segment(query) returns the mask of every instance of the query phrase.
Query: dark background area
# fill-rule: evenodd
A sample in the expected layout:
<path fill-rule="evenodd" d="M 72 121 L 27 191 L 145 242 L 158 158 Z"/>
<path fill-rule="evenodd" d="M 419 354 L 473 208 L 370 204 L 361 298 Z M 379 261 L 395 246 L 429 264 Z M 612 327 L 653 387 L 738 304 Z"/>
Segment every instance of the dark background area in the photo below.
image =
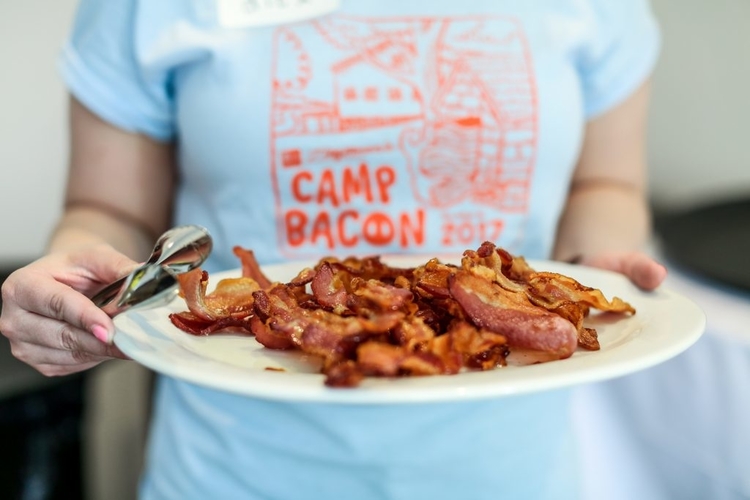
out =
<path fill-rule="evenodd" d="M 664 255 L 673 264 L 688 272 L 709 280 L 712 284 L 726 286 L 739 290 L 750 291 L 750 195 L 685 210 L 659 213 L 655 216 L 655 229 L 659 237 Z"/>
<path fill-rule="evenodd" d="M 83 498 L 82 446 L 85 385 L 85 375 L 79 374 L 63 377 L 47 378 L 12 356 L 9 341 L 2 335 L 0 341 L 0 498 L 8 500 L 74 500 Z M 20 265 L 20 264 L 0 266 L 0 284 Z"/>

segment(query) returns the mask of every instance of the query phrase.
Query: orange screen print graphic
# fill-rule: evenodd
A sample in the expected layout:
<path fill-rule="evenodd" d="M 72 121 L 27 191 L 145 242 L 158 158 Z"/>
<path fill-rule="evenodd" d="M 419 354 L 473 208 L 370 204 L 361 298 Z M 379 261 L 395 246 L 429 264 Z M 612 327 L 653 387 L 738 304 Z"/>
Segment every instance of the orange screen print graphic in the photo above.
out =
<path fill-rule="evenodd" d="M 402 18 L 372 19 L 331 16 L 315 22 L 278 28 L 274 36 L 271 153 L 280 251 L 289 257 L 302 257 L 311 249 L 330 252 L 361 246 L 368 249 L 393 248 L 417 250 L 426 243 L 428 218 L 437 219 L 436 245 L 447 249 L 485 240 L 499 241 L 509 217 L 526 214 L 537 147 L 537 93 L 528 44 L 520 22 L 509 17 Z"/>

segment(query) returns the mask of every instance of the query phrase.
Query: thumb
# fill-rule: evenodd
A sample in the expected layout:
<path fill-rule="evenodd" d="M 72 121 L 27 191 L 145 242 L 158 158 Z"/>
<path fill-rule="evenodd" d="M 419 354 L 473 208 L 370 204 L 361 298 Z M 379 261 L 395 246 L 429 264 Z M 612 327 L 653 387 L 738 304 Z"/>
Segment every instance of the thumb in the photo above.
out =
<path fill-rule="evenodd" d="M 76 268 L 84 270 L 87 278 L 95 282 L 104 283 L 108 283 L 117 280 L 133 271 L 140 264 L 108 245 L 98 245 L 70 255 L 71 262 Z"/>
<path fill-rule="evenodd" d="M 652 290 L 658 287 L 666 277 L 667 271 L 665 267 L 644 253 L 636 251 L 630 252 L 609 252 L 589 257 L 585 257 L 581 260 L 581 264 L 593 267 L 612 271 L 620 273 L 626 276 L 637 286 L 645 290 Z"/>

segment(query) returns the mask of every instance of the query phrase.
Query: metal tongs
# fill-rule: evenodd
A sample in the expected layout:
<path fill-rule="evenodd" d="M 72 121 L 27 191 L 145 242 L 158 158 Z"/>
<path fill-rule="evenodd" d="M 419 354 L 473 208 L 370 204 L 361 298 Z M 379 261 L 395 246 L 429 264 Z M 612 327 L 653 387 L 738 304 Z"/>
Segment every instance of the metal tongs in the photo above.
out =
<path fill-rule="evenodd" d="M 198 267 L 206 260 L 212 249 L 212 238 L 205 228 L 195 225 L 186 225 L 172 228 L 159 237 L 148 260 L 129 274 L 108 285 L 93 297 L 92 301 L 111 317 L 121 313 L 135 306 L 147 303 L 151 304 L 173 298 L 178 287 L 177 276 Z"/>

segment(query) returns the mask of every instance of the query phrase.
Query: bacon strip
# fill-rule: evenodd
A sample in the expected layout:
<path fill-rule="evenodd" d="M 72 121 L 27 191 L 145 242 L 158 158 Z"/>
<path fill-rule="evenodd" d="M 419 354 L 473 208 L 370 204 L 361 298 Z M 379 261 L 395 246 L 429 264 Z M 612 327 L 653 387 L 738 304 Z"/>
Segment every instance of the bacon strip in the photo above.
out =
<path fill-rule="evenodd" d="M 499 252 L 493 243 L 486 242 L 476 251 L 466 250 L 462 259 L 462 267 L 466 270 L 471 272 L 477 276 L 496 283 L 506 290 L 514 292 L 522 292 L 526 289 L 524 283 L 515 281 L 508 276 L 507 271 L 512 268 L 513 258 L 506 252 Z"/>
<path fill-rule="evenodd" d="M 185 299 L 188 309 L 194 316 L 207 321 L 211 321 L 215 319 L 212 313 L 205 304 L 205 297 L 208 279 L 208 273 L 200 269 L 194 269 L 194 270 L 178 275 L 177 278 L 181 292 Z"/>
<path fill-rule="evenodd" d="M 324 262 L 318 269 L 311 283 L 311 288 L 316 300 L 320 305 L 329 309 L 338 314 L 343 314 L 350 311 L 347 305 L 348 301 L 348 293 L 341 279 L 339 274 L 334 273 L 333 269 L 330 263 Z"/>
<path fill-rule="evenodd" d="M 253 251 L 236 245 L 233 249 L 233 253 L 240 259 L 242 270 L 242 276 L 250 278 L 257 282 L 260 287 L 264 289 L 272 285 L 271 281 L 262 272 Z"/>
<path fill-rule="evenodd" d="M 251 332 L 250 326 L 246 320 L 246 318 L 228 317 L 217 320 L 206 321 L 193 315 L 189 312 L 173 313 L 169 315 L 170 320 L 174 326 L 188 333 L 195 335 L 210 335 L 217 332 L 229 330 Z"/>
<path fill-rule="evenodd" d="M 178 275 L 177 278 L 180 288 L 190 312 L 197 317 L 207 321 L 214 321 L 231 316 L 238 316 L 243 317 L 252 313 L 253 307 L 253 299 L 252 294 L 260 289 L 259 285 L 251 278 L 244 277 L 238 278 L 230 278 L 221 280 L 211 294 L 206 295 L 208 279 L 208 273 L 199 269 L 194 270 Z"/>
<path fill-rule="evenodd" d="M 577 344 L 577 332 L 573 324 L 559 316 L 522 301 L 519 294 L 508 294 L 502 289 L 470 273 L 460 272 L 452 276 L 449 281 L 451 294 L 457 301 L 476 325 L 506 336 L 510 345 L 547 352 L 554 355 L 559 359 L 567 358 L 573 354 Z"/>
<path fill-rule="evenodd" d="M 549 272 L 535 272 L 528 278 L 528 287 L 531 297 L 537 299 L 535 303 L 557 307 L 560 301 L 566 301 L 582 303 L 602 311 L 635 314 L 635 309 L 628 303 L 617 297 L 608 302 L 600 290 L 583 285 L 571 277 Z"/>

